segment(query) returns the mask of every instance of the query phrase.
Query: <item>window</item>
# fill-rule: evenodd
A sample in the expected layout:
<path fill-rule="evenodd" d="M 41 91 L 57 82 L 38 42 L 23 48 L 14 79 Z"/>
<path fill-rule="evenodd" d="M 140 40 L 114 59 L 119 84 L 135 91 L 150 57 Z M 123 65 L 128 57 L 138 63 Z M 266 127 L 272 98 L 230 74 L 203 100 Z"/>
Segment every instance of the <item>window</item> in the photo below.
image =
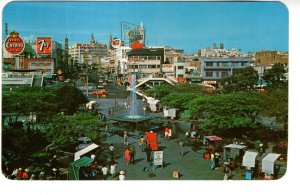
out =
<path fill-rule="evenodd" d="M 213 66 L 213 62 L 206 62 L 206 66 L 208 66 L 212 67 Z"/>
<path fill-rule="evenodd" d="M 184 66 L 178 66 L 179 71 L 180 70 L 184 69 Z"/>
<path fill-rule="evenodd" d="M 156 68 L 156 65 L 148 65 L 148 68 Z"/>
<path fill-rule="evenodd" d="M 148 56 L 148 60 L 156 60 L 156 56 Z"/>
<path fill-rule="evenodd" d="M 216 63 L 218 68 L 220 66 L 220 62 L 219 62 Z"/>
<path fill-rule="evenodd" d="M 157 60 L 161 60 L 161 56 L 157 56 Z"/>
<path fill-rule="evenodd" d="M 139 65 L 139 68 L 144 69 L 148 68 L 147 67 L 147 65 Z"/>
<path fill-rule="evenodd" d="M 178 74 L 177 77 L 179 78 L 183 78 L 184 75 L 182 74 Z"/>
<path fill-rule="evenodd" d="M 222 71 L 222 77 L 228 77 L 228 72 L 226 71 Z"/>
<path fill-rule="evenodd" d="M 216 72 L 216 77 L 220 77 L 219 71 Z"/>
<path fill-rule="evenodd" d="M 206 73 L 206 77 L 213 77 L 213 72 L 211 71 L 207 71 Z"/>

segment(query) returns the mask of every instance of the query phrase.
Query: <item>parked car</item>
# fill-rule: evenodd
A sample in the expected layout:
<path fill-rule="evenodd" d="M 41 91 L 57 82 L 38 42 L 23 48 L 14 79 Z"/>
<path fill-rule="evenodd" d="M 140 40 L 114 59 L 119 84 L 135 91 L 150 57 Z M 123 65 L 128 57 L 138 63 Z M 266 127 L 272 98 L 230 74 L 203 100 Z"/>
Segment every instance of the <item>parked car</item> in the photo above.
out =
<path fill-rule="evenodd" d="M 92 95 L 96 95 L 107 96 L 108 94 L 108 93 L 105 89 L 101 89 L 103 90 L 93 91 L 91 93 Z"/>

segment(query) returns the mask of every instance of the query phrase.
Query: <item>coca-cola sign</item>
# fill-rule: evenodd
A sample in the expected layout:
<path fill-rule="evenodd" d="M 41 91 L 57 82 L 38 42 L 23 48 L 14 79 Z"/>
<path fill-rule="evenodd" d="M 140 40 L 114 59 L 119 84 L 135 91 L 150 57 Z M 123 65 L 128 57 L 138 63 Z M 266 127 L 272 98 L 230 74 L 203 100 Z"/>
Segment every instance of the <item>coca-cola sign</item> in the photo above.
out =
<path fill-rule="evenodd" d="M 19 33 L 15 31 L 14 31 L 12 32 L 11 32 L 9 37 L 6 38 L 5 43 L 5 48 L 7 52 L 13 55 L 18 55 L 22 53 L 24 51 L 25 47 L 25 43 L 21 36 L 19 36 Z"/>

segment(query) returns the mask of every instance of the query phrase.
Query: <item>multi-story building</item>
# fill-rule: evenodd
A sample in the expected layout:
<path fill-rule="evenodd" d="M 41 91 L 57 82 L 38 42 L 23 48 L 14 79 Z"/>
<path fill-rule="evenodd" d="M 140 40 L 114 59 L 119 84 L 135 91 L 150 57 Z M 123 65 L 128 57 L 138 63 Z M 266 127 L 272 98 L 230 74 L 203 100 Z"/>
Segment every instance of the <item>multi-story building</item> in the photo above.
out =
<path fill-rule="evenodd" d="M 288 65 L 288 54 L 287 52 L 273 51 L 258 51 L 255 56 L 256 60 L 255 61 L 256 65 L 262 65 L 267 67 L 271 67 L 273 65 L 277 63 L 284 64 Z"/>
<path fill-rule="evenodd" d="M 235 48 L 229 49 L 225 49 L 223 43 L 220 43 L 220 47 L 219 48 L 215 45 L 217 44 L 215 42 L 212 47 L 213 48 L 206 48 L 199 50 L 198 49 L 198 54 L 200 57 L 211 58 L 217 58 L 240 57 L 246 57 L 246 55 L 241 53 L 240 50 L 236 50 Z"/>
<path fill-rule="evenodd" d="M 56 69 L 55 68 L 55 60 L 52 58 L 28 58 L 16 57 L 14 58 L 3 58 L 3 70 L 6 72 L 38 72 L 51 73 L 51 74 L 55 73 Z"/>
<path fill-rule="evenodd" d="M 250 59 L 248 58 L 203 58 L 201 63 L 202 65 L 201 71 L 202 73 L 202 79 L 205 81 L 214 81 L 216 82 L 220 80 L 225 77 L 231 76 L 232 75 L 234 70 L 236 69 L 240 69 L 245 68 L 250 66 Z"/>
<path fill-rule="evenodd" d="M 118 48 L 115 51 L 115 66 L 118 71 L 118 74 L 125 75 L 127 74 L 127 69 L 128 57 L 127 53 L 132 50 L 130 49 L 132 48 L 123 46 Z"/>
<path fill-rule="evenodd" d="M 76 43 L 70 47 L 69 48 L 69 54 L 75 63 L 84 64 L 92 63 L 95 64 L 100 64 L 101 60 L 101 58 L 106 56 L 107 54 L 107 45 L 105 44 L 101 44 L 96 42 L 94 38 L 93 34 L 92 34 L 90 43 Z"/>
<path fill-rule="evenodd" d="M 155 73 L 161 73 L 162 64 L 163 64 L 165 60 L 165 56 L 164 49 L 163 47 L 147 47 L 149 48 L 145 48 L 137 50 L 132 50 L 127 53 L 128 57 L 128 65 L 127 63 L 128 72 L 137 72 L 142 76 L 146 76 Z"/>

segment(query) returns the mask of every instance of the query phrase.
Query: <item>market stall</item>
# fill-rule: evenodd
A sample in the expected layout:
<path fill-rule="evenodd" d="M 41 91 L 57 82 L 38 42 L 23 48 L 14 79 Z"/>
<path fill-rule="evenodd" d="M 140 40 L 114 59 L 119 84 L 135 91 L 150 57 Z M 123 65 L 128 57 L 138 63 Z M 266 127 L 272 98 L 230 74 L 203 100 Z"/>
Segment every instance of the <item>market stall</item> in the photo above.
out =
<path fill-rule="evenodd" d="M 266 175 L 270 175 L 273 174 L 277 175 L 279 170 L 277 170 L 277 166 L 275 170 L 275 161 L 279 158 L 281 154 L 271 153 L 270 153 L 262 159 L 262 172 L 265 172 Z"/>
<path fill-rule="evenodd" d="M 85 156 L 80 159 L 74 162 L 70 163 L 69 170 L 69 179 L 72 180 L 80 180 L 80 168 L 83 167 L 91 165 L 91 164 L 93 161 L 94 160 L 88 157 Z"/>
<path fill-rule="evenodd" d="M 246 151 L 243 157 L 242 167 L 243 166 L 245 166 L 247 168 L 247 172 L 245 174 L 245 179 L 250 180 L 252 179 L 253 174 L 253 170 L 255 166 L 257 154 L 258 154 L 257 152 L 247 151 Z"/>
<path fill-rule="evenodd" d="M 224 161 L 228 161 L 230 159 L 228 158 L 236 159 L 240 158 L 244 155 L 245 151 L 247 148 L 247 146 L 243 145 L 234 144 L 230 144 L 225 146 L 224 147 L 223 155 Z"/>
<path fill-rule="evenodd" d="M 210 152 L 214 152 L 216 146 L 222 139 L 223 138 L 213 135 L 211 136 L 204 136 L 203 139 L 203 144 L 206 145 L 207 145 L 207 151 Z"/>
<path fill-rule="evenodd" d="M 99 147 L 97 144 L 93 143 L 89 145 L 82 149 L 78 151 L 74 154 L 74 161 L 75 161 L 79 160 L 81 156 Z"/>

